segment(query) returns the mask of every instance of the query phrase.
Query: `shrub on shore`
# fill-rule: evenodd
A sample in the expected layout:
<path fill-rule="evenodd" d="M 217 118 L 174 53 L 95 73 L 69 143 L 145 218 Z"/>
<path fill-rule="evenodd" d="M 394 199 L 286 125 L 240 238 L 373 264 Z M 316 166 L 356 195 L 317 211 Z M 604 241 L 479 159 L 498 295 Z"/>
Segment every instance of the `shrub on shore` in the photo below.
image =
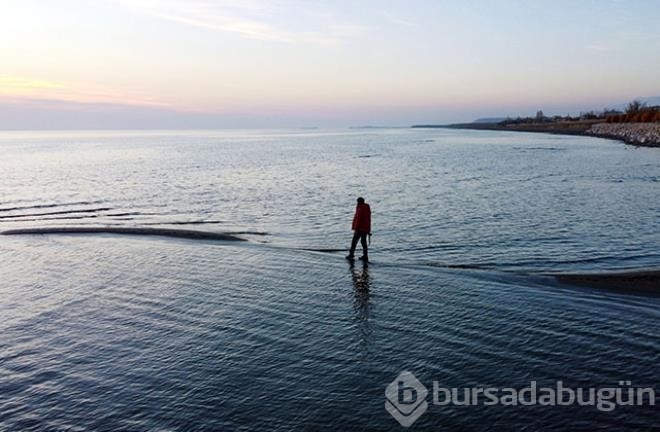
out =
<path fill-rule="evenodd" d="M 638 112 L 607 116 L 605 120 L 608 123 L 632 123 L 636 122 L 643 123 L 656 122 L 660 122 L 660 107 L 651 107 L 649 108 L 645 108 Z"/>
<path fill-rule="evenodd" d="M 508 118 L 498 123 L 499 126 L 531 125 L 537 125 L 543 123 L 572 123 L 581 122 L 630 123 L 641 123 L 660 122 L 660 106 L 655 106 L 649 107 L 641 101 L 636 100 L 629 103 L 625 111 L 623 112 L 607 108 L 598 112 L 592 111 L 580 113 L 580 116 L 574 117 L 568 115 L 564 116 L 556 115 L 549 117 L 545 116 L 540 109 L 534 117 L 526 117 Z"/>
<path fill-rule="evenodd" d="M 625 112 L 621 114 L 606 116 L 606 123 L 628 123 L 635 122 L 644 123 L 660 121 L 660 106 L 647 107 L 645 103 L 636 100 L 629 103 Z"/>

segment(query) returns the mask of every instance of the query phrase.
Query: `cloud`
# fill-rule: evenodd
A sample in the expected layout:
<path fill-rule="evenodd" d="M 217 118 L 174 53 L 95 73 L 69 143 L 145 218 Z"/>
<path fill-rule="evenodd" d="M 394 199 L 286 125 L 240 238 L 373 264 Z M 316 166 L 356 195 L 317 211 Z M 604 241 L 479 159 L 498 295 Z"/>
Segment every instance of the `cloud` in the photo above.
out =
<path fill-rule="evenodd" d="M 80 84 L 75 86 L 71 86 L 64 83 L 31 78 L 8 75 L 0 75 L 0 102 L 5 103 L 11 102 L 16 103 L 23 101 L 45 100 L 65 102 L 103 104 L 115 104 L 129 106 L 160 107 L 165 108 L 170 105 L 146 96 L 132 95 L 113 90 Z"/>
<path fill-rule="evenodd" d="M 262 40 L 268 40 L 280 42 L 293 42 L 293 35 L 286 31 L 278 29 L 257 20 L 244 18 L 239 16 L 248 12 L 257 13 L 262 11 L 255 2 L 250 2 L 236 6 L 235 2 L 232 6 L 226 2 L 213 2 L 193 0 L 189 1 L 166 0 L 162 1 L 144 0 L 117 0 L 123 5 L 136 12 L 156 18 L 200 28 L 236 33 L 246 37 Z"/>
<path fill-rule="evenodd" d="M 12 94 L 36 90 L 45 90 L 62 89 L 63 85 L 61 84 L 47 81 L 30 79 L 26 78 L 6 75 L 0 75 L 0 94 Z"/>
<path fill-rule="evenodd" d="M 584 48 L 591 51 L 602 52 L 609 52 L 614 51 L 618 48 L 613 45 L 605 42 L 600 42 L 602 43 L 595 43 L 587 44 Z"/>
<path fill-rule="evenodd" d="M 405 18 L 393 13 L 386 11 L 382 11 L 381 14 L 385 19 L 387 21 L 392 24 L 399 26 L 406 27 L 414 27 L 417 25 L 413 21 Z"/>
<path fill-rule="evenodd" d="M 138 13 L 159 19 L 199 28 L 236 34 L 251 39 L 283 43 L 335 44 L 349 38 L 362 31 L 365 27 L 349 24 L 327 23 L 330 13 L 314 14 L 301 3 L 289 1 L 267 1 L 252 0 L 240 1 L 218 0 L 213 1 L 205 0 L 113 0 L 124 7 Z M 303 22 L 307 26 L 313 26 L 313 30 L 290 30 L 291 22 Z"/>
<path fill-rule="evenodd" d="M 660 34 L 644 32 L 645 31 L 630 31 L 626 32 L 619 32 L 609 37 L 599 41 L 595 41 L 585 45 L 585 49 L 600 52 L 606 52 L 621 51 L 630 48 L 642 46 L 652 47 L 651 46 L 660 44 Z"/>

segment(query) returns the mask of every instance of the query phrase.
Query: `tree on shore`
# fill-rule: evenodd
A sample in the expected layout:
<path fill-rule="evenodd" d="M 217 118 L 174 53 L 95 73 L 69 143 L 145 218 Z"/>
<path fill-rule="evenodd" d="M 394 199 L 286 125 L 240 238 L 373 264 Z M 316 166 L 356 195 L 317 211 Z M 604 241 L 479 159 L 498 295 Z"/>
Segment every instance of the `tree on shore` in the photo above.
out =
<path fill-rule="evenodd" d="M 628 104 L 626 110 L 626 114 L 633 115 L 634 115 L 646 108 L 646 104 L 638 100 L 634 100 Z"/>
<path fill-rule="evenodd" d="M 595 111 L 581 112 L 580 116 L 572 117 L 569 113 L 565 116 L 555 115 L 551 117 L 546 117 L 542 110 L 538 110 L 535 116 L 508 118 L 498 123 L 498 125 L 506 127 L 512 125 L 543 123 L 553 122 L 556 123 L 568 123 L 581 121 L 615 123 L 646 122 L 660 122 L 660 106 L 648 106 L 643 102 L 639 100 L 634 100 L 629 103 L 624 111 L 606 108 L 601 111 Z"/>
<path fill-rule="evenodd" d="M 535 118 L 537 122 L 543 122 L 544 118 L 544 114 L 542 110 L 538 110 Z"/>
<path fill-rule="evenodd" d="M 660 106 L 655 106 L 649 107 L 644 103 L 638 100 L 634 100 L 628 104 L 624 113 L 613 115 L 606 115 L 605 119 L 607 123 L 618 123 L 647 122 L 656 122 L 660 121 Z"/>

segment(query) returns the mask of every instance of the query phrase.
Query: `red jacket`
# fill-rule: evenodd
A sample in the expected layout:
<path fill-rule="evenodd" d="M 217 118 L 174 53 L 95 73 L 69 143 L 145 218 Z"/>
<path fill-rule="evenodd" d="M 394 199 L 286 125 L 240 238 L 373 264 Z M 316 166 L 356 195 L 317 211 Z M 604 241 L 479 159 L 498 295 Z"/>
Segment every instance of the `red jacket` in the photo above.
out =
<path fill-rule="evenodd" d="M 371 231 L 371 213 L 369 204 L 363 203 L 357 205 L 354 216 L 352 224 L 352 229 L 356 231 L 368 233 L 372 232 Z"/>

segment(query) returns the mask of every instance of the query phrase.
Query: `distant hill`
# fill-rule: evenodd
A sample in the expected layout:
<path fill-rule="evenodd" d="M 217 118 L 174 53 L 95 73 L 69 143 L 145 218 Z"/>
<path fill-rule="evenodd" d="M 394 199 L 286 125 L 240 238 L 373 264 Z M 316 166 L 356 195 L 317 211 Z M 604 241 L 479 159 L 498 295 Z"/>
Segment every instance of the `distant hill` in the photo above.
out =
<path fill-rule="evenodd" d="M 488 117 L 486 118 L 479 118 L 473 121 L 472 123 L 480 123 L 478 124 L 484 123 L 493 124 L 501 122 L 507 119 L 506 117 Z"/>
<path fill-rule="evenodd" d="M 656 96 L 652 97 L 640 98 L 638 99 L 645 103 L 649 106 L 660 106 L 660 96 Z"/>

